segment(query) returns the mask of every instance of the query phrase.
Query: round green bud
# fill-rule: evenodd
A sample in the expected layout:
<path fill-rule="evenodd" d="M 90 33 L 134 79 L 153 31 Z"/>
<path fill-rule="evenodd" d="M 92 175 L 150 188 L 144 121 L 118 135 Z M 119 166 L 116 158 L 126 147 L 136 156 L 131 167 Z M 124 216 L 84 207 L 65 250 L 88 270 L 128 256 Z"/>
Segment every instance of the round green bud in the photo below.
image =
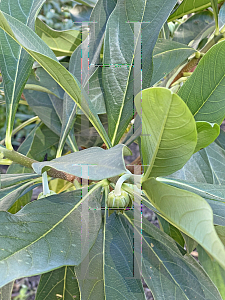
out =
<path fill-rule="evenodd" d="M 114 191 L 111 191 L 108 196 L 107 202 L 107 206 L 110 208 L 126 208 L 128 205 L 130 201 L 130 197 L 128 193 L 124 191 L 121 191 L 121 195 L 116 197 Z"/>
<path fill-rule="evenodd" d="M 56 194 L 58 194 L 51 190 L 49 191 L 51 192 L 45 195 L 44 195 L 42 191 L 40 194 L 39 194 L 37 199 L 40 199 L 45 198 L 52 195 Z"/>

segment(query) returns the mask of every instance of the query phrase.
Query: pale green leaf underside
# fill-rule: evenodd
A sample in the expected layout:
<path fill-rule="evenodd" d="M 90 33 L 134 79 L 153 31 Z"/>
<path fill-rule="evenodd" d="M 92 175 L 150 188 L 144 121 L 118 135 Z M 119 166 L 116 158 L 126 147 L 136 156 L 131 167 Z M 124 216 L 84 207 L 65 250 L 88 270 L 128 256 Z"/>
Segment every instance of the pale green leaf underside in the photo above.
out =
<path fill-rule="evenodd" d="M 142 150 L 143 162 L 145 166 L 145 172 L 144 179 L 151 177 L 164 176 L 170 174 L 183 167 L 183 166 L 189 159 L 193 153 L 197 142 L 197 134 L 195 121 L 191 113 L 180 97 L 173 93 L 169 90 L 164 88 L 151 88 L 142 91 L 142 98 L 139 93 L 135 98 L 135 103 L 138 113 L 142 119 Z"/>
<path fill-rule="evenodd" d="M 212 47 L 204 56 L 200 61 L 196 69 L 191 76 L 187 81 L 181 88 L 178 93 L 178 94 L 188 106 L 197 121 L 208 121 L 206 122 L 221 124 L 224 118 L 225 114 L 225 103 L 224 99 L 225 91 L 224 87 L 225 83 L 225 74 L 224 76 L 225 64 L 224 58 L 225 52 L 225 41 L 223 41 L 218 44 Z"/>
<path fill-rule="evenodd" d="M 213 226 L 213 213 L 207 202 L 199 196 L 189 192 L 158 182 L 153 178 L 151 178 L 143 183 L 143 189 L 155 207 L 161 212 L 164 217 L 176 227 L 199 243 L 208 253 L 218 261 L 223 268 L 225 268 L 225 261 L 224 263 L 225 251 L 224 246 L 220 240 Z"/>
<path fill-rule="evenodd" d="M 69 154 L 59 158 L 53 159 L 52 161 L 46 162 L 35 163 L 32 165 L 35 172 L 40 174 L 51 167 L 64 172 L 80 177 L 92 180 L 102 180 L 102 179 L 116 176 L 126 172 L 127 171 L 123 157 L 123 154 L 126 148 L 127 149 L 125 145 L 119 144 L 112 148 L 105 150 L 99 147 L 94 147 L 90 148 L 77 152 Z"/>

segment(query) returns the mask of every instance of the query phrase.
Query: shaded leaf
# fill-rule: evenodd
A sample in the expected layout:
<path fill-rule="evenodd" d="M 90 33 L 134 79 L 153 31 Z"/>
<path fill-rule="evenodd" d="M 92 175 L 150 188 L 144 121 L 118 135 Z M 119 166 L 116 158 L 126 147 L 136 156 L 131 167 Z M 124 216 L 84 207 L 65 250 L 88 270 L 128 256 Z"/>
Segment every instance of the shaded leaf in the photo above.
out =
<path fill-rule="evenodd" d="M 201 264 L 211 279 L 217 287 L 221 295 L 222 299 L 225 299 L 225 270 L 210 256 L 207 253 L 201 246 L 198 246 L 197 248 L 198 254 L 198 258 Z"/>
<path fill-rule="evenodd" d="M 89 251 L 96 239 L 101 222 L 101 211 L 98 209 L 101 204 L 100 193 L 101 189 L 95 185 L 82 199 L 82 190 L 56 195 L 34 201 L 26 206 L 17 213 L 13 215 L 6 212 L 0 212 L 1 241 L 0 260 L 1 267 L 0 270 L 0 287 L 16 278 L 24 277 L 47 272 L 65 265 L 77 265 L 82 261 Z M 85 210 L 80 206 L 84 201 L 88 202 L 89 209 Z M 88 229 L 84 221 L 87 215 L 91 224 Z M 55 242 L 57 237 L 57 244 Z M 40 250 L 42 254 L 40 257 Z"/>
<path fill-rule="evenodd" d="M 1 288 L 0 291 L 0 300 L 11 300 L 11 296 L 13 288 L 14 282 L 11 282 Z"/>
<path fill-rule="evenodd" d="M 74 270 L 74 266 L 65 266 L 60 268 L 44 274 L 41 277 L 38 287 L 36 295 L 35 300 L 42 300 L 62 298 L 64 300 L 72 300 L 76 299 L 77 300 L 81 299 L 80 296 L 79 288 L 78 284 Z"/>
<path fill-rule="evenodd" d="M 188 45 L 191 41 L 195 39 L 199 34 L 201 35 L 203 30 L 204 31 L 205 31 L 207 26 L 210 24 L 210 27 L 212 27 L 212 33 L 215 29 L 215 24 L 214 20 L 213 13 L 209 11 L 202 11 L 202 12 L 195 14 L 186 20 L 185 22 L 181 23 L 174 33 L 173 40 L 180 43 Z"/>
<path fill-rule="evenodd" d="M 157 1 L 144 1 L 134 0 L 131 5 L 126 5 L 126 0 L 119 0 L 108 21 L 105 34 L 103 63 L 105 67 L 102 68 L 103 74 L 103 85 L 105 94 L 106 108 L 108 116 L 108 120 L 109 126 L 108 133 L 113 145 L 117 144 L 124 133 L 133 115 L 133 97 L 141 91 L 141 82 L 143 90 L 150 86 L 153 68 L 152 67 L 152 53 L 160 31 L 169 14 L 176 2 L 175 0 L 165 1 L 161 0 Z M 142 83 L 141 80 L 141 70 L 136 70 L 141 63 L 142 58 Z M 133 76 L 133 67 L 134 66 L 135 73 Z M 141 50 L 141 38 L 142 40 L 142 53 Z M 134 83 L 134 75 L 137 79 Z"/>
<path fill-rule="evenodd" d="M 195 240 L 219 262 L 221 266 L 225 268 L 224 258 L 225 252 L 224 246 L 220 240 L 213 226 L 213 213 L 208 203 L 204 199 L 197 195 L 156 181 L 154 178 L 151 178 L 143 183 L 143 188 L 145 193 L 156 208 L 162 213 L 163 217 L 180 230 Z"/>
<path fill-rule="evenodd" d="M 102 179 L 116 176 L 126 172 L 126 169 L 123 157 L 125 151 L 131 151 L 124 145 L 120 144 L 116 146 L 107 150 L 98 147 L 94 147 L 90 148 L 77 152 L 69 154 L 59 158 L 54 159 L 50 162 L 35 163 L 32 165 L 35 172 L 39 174 L 52 167 L 58 170 L 80 177 L 92 180 L 102 180 Z"/>
<path fill-rule="evenodd" d="M 57 82 L 65 91 L 77 104 L 79 108 L 81 108 L 86 115 L 104 140 L 109 147 L 110 142 L 104 128 L 101 123 L 97 114 L 92 107 L 87 95 L 85 93 L 85 98 L 81 96 L 81 91 L 80 86 L 75 77 L 60 64 L 54 54 L 48 46 L 29 28 L 17 20 L 13 18 L 4 12 L 0 11 L 0 27 L 4 30 L 18 43 L 40 64 Z"/>
<path fill-rule="evenodd" d="M 127 218 L 134 228 L 138 235 L 142 234 L 142 247 L 136 247 L 134 254 L 136 258 L 142 254 L 142 260 L 139 260 L 139 265 L 142 261 L 142 275 L 146 283 L 151 290 L 155 300 L 170 299 L 177 299 L 182 300 L 205 299 L 209 300 L 216 299 L 221 300 L 221 296 L 219 294 L 217 289 L 199 264 L 195 260 L 194 258 L 188 255 L 185 255 L 185 250 L 177 245 L 175 241 L 144 218 L 142 220 L 134 219 L 132 212 L 126 212 Z"/>
<path fill-rule="evenodd" d="M 15 116 L 20 98 L 24 87 L 32 68 L 33 60 L 26 51 L 1 29 L 0 32 L 0 38 L 1 42 L 0 55 L 0 59 L 1 71 L 3 79 L 4 89 L 6 104 L 6 143 L 7 148 L 12 148 L 11 141 L 11 137 Z M 17 19 L 28 27 L 32 33 L 35 25 L 35 18 L 38 12 L 45 0 L 25 0 L 22 5 L 18 2 L 12 2 L 9 0 L 0 1 L 0 10 L 8 14 Z"/>
<path fill-rule="evenodd" d="M 150 86 L 154 85 L 157 82 L 164 77 L 176 67 L 187 59 L 190 55 L 194 53 L 194 49 L 190 48 L 185 45 L 169 40 L 162 39 L 158 39 L 153 52 L 153 72 L 151 81 Z"/>
<path fill-rule="evenodd" d="M 33 179 L 38 177 L 40 177 L 36 174 L 22 173 L 24 174 L 0 174 L 0 189 L 2 189 L 19 183 L 23 181 L 28 181 L 29 179 Z"/>

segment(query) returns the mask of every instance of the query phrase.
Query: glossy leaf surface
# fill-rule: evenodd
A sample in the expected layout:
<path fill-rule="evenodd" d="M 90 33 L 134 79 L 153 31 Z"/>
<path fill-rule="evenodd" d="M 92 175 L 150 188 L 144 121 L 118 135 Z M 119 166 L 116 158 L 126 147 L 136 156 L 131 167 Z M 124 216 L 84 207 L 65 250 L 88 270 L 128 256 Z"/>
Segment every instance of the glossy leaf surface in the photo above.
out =
<path fill-rule="evenodd" d="M 142 120 L 142 150 L 143 162 L 145 166 L 145 171 L 144 180 L 151 176 L 154 177 L 168 175 L 181 168 L 189 159 L 193 153 L 197 142 L 197 133 L 194 119 L 190 111 L 179 96 L 164 88 L 151 88 L 142 91 L 142 100 L 139 93 L 135 98 L 135 103 L 138 113 Z"/>
<path fill-rule="evenodd" d="M 224 75 L 223 69 L 225 66 L 224 61 L 225 45 L 224 41 L 216 45 L 211 48 L 204 56 L 200 61 L 197 67 L 191 76 L 187 81 L 181 88 L 177 94 L 182 98 L 189 108 L 197 121 L 208 121 L 206 122 L 221 124 L 224 118 L 225 114 L 224 89 L 225 76 Z"/>

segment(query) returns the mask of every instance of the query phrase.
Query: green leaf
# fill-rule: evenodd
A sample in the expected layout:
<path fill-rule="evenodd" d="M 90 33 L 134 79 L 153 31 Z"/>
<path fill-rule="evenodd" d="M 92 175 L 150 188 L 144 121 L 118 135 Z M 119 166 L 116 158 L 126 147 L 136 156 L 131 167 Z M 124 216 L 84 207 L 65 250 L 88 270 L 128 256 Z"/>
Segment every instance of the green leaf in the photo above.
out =
<path fill-rule="evenodd" d="M 184 247 L 185 242 L 183 237 L 179 230 L 159 215 L 157 215 L 157 218 L 159 222 L 160 228 L 162 228 L 163 231 L 172 238 L 179 244 L 183 247 Z"/>
<path fill-rule="evenodd" d="M 94 7 L 98 1 L 96 0 L 83 0 L 85 1 L 81 0 L 77 0 L 76 2 L 86 5 L 91 6 L 89 7 Z"/>
<path fill-rule="evenodd" d="M 198 121 L 196 122 L 197 134 L 197 144 L 195 150 L 195 152 L 197 152 L 203 148 L 207 147 L 209 145 L 219 136 L 220 132 L 220 126 L 217 124 L 216 123 L 212 124 L 207 122 L 202 121 Z"/>
<path fill-rule="evenodd" d="M 161 0 L 155 1 L 142 1 L 136 0 L 132 1 L 132 5 L 127 5 L 125 0 L 119 0 L 109 19 L 106 29 L 104 44 L 103 65 L 108 67 L 102 68 L 103 76 L 103 83 L 109 127 L 108 133 L 113 145 L 117 144 L 124 133 L 133 115 L 133 96 L 140 92 L 141 88 L 141 81 L 134 84 L 133 69 L 135 62 L 141 60 L 140 47 L 140 36 L 142 40 L 142 88 L 144 89 L 150 86 L 151 79 L 153 70 L 152 65 L 152 53 L 160 31 L 169 14 L 176 2 L 173 0 L 166 1 Z M 140 27 L 134 30 L 134 26 L 139 26 L 140 22 L 144 22 Z M 134 36 L 138 39 L 134 46 Z M 138 71 L 141 79 L 141 70 Z"/>
<path fill-rule="evenodd" d="M 195 174 L 193 174 L 192 182 L 191 182 L 184 180 L 164 178 L 158 178 L 159 181 L 191 192 L 196 194 L 204 198 L 208 203 L 211 207 L 213 211 L 213 220 L 214 224 L 225 226 L 225 204 L 224 206 L 225 198 L 225 188 L 223 185 L 203 183 L 194 182 L 195 178 Z M 196 161 L 200 164 L 204 164 L 204 163 L 203 159 L 202 161 Z M 196 164 L 196 169 L 198 169 L 200 165 Z M 191 170 L 189 174 L 190 177 L 192 175 Z M 200 180 L 201 178 L 199 174 Z"/>
<path fill-rule="evenodd" d="M 224 64 L 225 42 L 224 40 L 211 48 L 204 56 L 200 61 L 197 67 L 191 76 L 181 88 L 178 93 L 178 94 L 184 101 L 188 106 L 197 121 L 208 121 L 206 122 L 221 124 L 224 118 L 225 114 L 225 109 L 223 93 L 224 87 L 225 78 L 223 70 Z"/>
<path fill-rule="evenodd" d="M 213 13 L 209 11 L 202 11 L 202 12 L 195 14 L 186 20 L 185 22 L 181 23 L 174 33 L 173 40 L 180 43 L 184 44 L 188 44 L 187 45 L 199 35 L 201 35 L 203 31 L 205 31 L 209 24 L 211 28 L 212 26 L 212 33 L 215 29 L 215 24 L 213 16 Z"/>
<path fill-rule="evenodd" d="M 191 55 L 195 52 L 195 50 L 187 46 L 170 40 L 162 39 L 158 39 L 153 52 L 153 72 L 151 81 L 150 86 L 154 85 L 157 82 L 164 77 L 176 67 L 184 61 Z"/>
<path fill-rule="evenodd" d="M 142 247 L 136 247 L 134 254 L 136 258 L 141 255 L 142 259 L 138 261 L 141 262 L 142 275 L 146 283 L 152 292 L 155 300 L 170 299 L 188 300 L 199 299 L 211 300 L 214 299 L 222 300 L 217 289 L 199 264 L 195 260 L 194 258 L 186 254 L 185 250 L 177 245 L 174 240 L 145 219 L 146 218 L 138 219 L 133 217 L 133 212 L 126 212 L 125 214 L 137 234 L 143 236 L 141 241 Z"/>
<path fill-rule="evenodd" d="M 22 183 L 18 184 L 11 187 L 12 186 L 2 189 L 0 189 L 0 211 L 5 211 L 9 210 L 12 206 L 21 196 L 25 194 L 31 189 L 32 189 L 38 185 L 34 185 L 34 182 L 32 181 L 28 181 L 30 182 Z"/>
<path fill-rule="evenodd" d="M 84 5 L 75 4 L 73 8 L 71 9 L 70 10 L 70 15 L 72 20 L 74 24 L 80 26 L 82 22 L 87 22 L 89 21 L 92 10 L 92 8 L 88 6 Z"/>
<path fill-rule="evenodd" d="M 185 15 L 186 15 L 200 11 L 205 9 L 211 6 L 211 1 L 209 0 L 194 0 L 196 1 L 183 0 L 182 2 L 177 9 L 168 19 L 168 21 L 173 21 L 182 17 Z M 218 3 L 222 2 L 224 0 L 218 0 Z"/>
<path fill-rule="evenodd" d="M 0 291 L 0 300 L 11 300 L 11 296 L 13 288 L 14 282 L 11 282 L 1 288 Z"/>
<path fill-rule="evenodd" d="M 75 102 L 78 106 L 82 110 L 99 133 L 102 138 L 108 147 L 110 146 L 110 142 L 104 128 L 101 123 L 97 114 L 92 107 L 92 105 L 88 98 L 88 96 L 82 92 L 83 97 L 81 97 L 81 91 L 80 86 L 75 77 L 60 64 L 54 54 L 48 46 L 29 28 L 20 22 L 4 12 L 0 11 L 0 27 L 30 54 L 56 81 Z"/>
<path fill-rule="evenodd" d="M 6 125 L 7 123 L 6 132 L 6 147 L 12 150 L 11 139 L 11 133 L 12 133 L 15 116 L 20 98 L 24 87 L 32 68 L 33 60 L 26 51 L 22 49 L 21 45 L 18 44 L 2 30 L 0 30 L 0 38 L 1 42 L 0 53 L 0 59 L 1 71 L 3 79 L 4 89 L 6 104 Z M 46 0 L 25 0 L 22 5 L 18 2 L 12 2 L 9 0 L 5 0 L 0 2 L 0 10 L 5 13 L 8 14 L 14 18 L 18 19 L 21 24 L 26 24 L 32 33 L 35 25 L 35 18 L 38 11 Z"/>
<path fill-rule="evenodd" d="M 76 30 L 67 30 L 61 31 L 53 30 L 38 18 L 37 17 L 35 24 L 35 31 L 40 38 L 44 41 L 55 54 L 57 56 L 71 56 L 74 51 L 80 43 L 81 41 L 81 35 L 80 31 Z"/>
<path fill-rule="evenodd" d="M 222 299 L 225 299 L 225 271 L 209 254 L 208 256 L 207 252 L 200 246 L 197 247 L 198 254 L 198 258 L 201 264 L 211 279 L 217 287 L 221 295 Z"/>
<path fill-rule="evenodd" d="M 142 119 L 142 137 L 141 144 L 143 160 L 145 167 L 145 174 L 143 180 L 145 180 L 149 177 L 165 176 L 179 170 L 189 159 L 193 153 L 197 142 L 197 133 L 194 119 L 191 113 L 180 97 L 173 93 L 169 90 L 164 88 L 150 88 L 143 91 L 135 97 L 135 104 L 139 115 Z"/>
<path fill-rule="evenodd" d="M 0 189 L 2 189 L 19 183 L 33 179 L 39 177 L 37 174 L 31 174 L 27 173 L 23 174 L 25 173 L 21 174 L 0 174 Z"/>
<path fill-rule="evenodd" d="M 0 287 L 13 280 L 13 279 L 47 272 L 65 265 L 78 265 L 86 256 L 93 244 L 97 236 L 102 221 L 101 211 L 99 208 L 101 204 L 101 188 L 96 184 L 82 199 L 83 190 L 79 190 L 52 196 L 34 201 L 24 207 L 17 213 L 13 215 L 7 212 L 0 212 L 0 223 L 1 233 L 0 240 L 1 244 L 0 257 Z M 88 205 L 87 210 L 82 209 L 82 202 L 84 206 L 88 200 Z M 88 217 L 91 226 L 87 226 L 86 222 Z M 40 257 L 40 250 L 42 254 Z"/>
<path fill-rule="evenodd" d="M 194 154 L 191 158 L 182 169 L 175 173 L 169 176 L 176 179 L 186 180 L 190 182 L 197 182 L 214 184 L 219 185 L 225 185 L 225 174 L 223 170 L 225 166 L 225 150 L 218 145 L 218 144 L 214 142 L 207 147 Z"/>
<path fill-rule="evenodd" d="M 218 0 L 211 0 L 211 5 L 213 9 L 213 13 L 214 15 L 216 28 L 215 33 L 215 35 L 218 35 L 219 34 L 219 30 L 218 17 Z"/>
<path fill-rule="evenodd" d="M 144 182 L 142 186 L 145 193 L 156 208 L 161 212 L 163 217 L 180 230 L 192 238 L 197 242 L 213 257 L 218 261 L 223 268 L 225 268 L 224 256 L 225 252 L 224 246 L 220 240 L 213 226 L 213 213 L 208 203 L 204 199 L 197 195 L 156 181 L 154 178 L 151 178 Z"/>
<path fill-rule="evenodd" d="M 105 215 L 106 219 L 100 231 L 95 244 L 87 257 L 79 266 L 75 268 L 79 283 L 83 299 L 121 299 L 144 300 L 145 298 L 140 275 L 137 279 L 133 274 L 133 262 L 135 258 L 133 255 L 133 232 L 122 215 L 118 215 L 114 213 L 109 217 L 106 216 L 107 212 Z"/>
<path fill-rule="evenodd" d="M 52 167 L 57 170 L 61 171 L 80 177 L 92 180 L 101 180 L 105 178 L 113 177 L 127 172 L 127 171 L 123 157 L 124 151 L 129 150 L 125 145 L 119 144 L 112 148 L 105 150 L 99 147 L 94 147 L 90 148 L 77 152 L 69 154 L 59 158 L 54 159 L 49 162 L 34 163 L 32 166 L 35 172 L 39 174 Z"/>
<path fill-rule="evenodd" d="M 38 287 L 36 295 L 35 300 L 59 299 L 68 300 L 77 300 L 81 299 L 80 296 L 79 288 L 78 284 L 74 270 L 74 266 L 65 266 L 60 268 L 44 274 L 41 277 Z"/>
<path fill-rule="evenodd" d="M 189 254 L 197 247 L 198 243 L 187 235 L 183 233 L 182 234 L 182 235 L 185 241 L 186 249 L 187 253 Z"/>
<path fill-rule="evenodd" d="M 215 226 L 216 231 L 220 239 L 225 246 L 225 226 Z"/>
<path fill-rule="evenodd" d="M 72 74 L 81 82 L 82 77 L 82 86 L 85 91 L 89 94 L 90 98 L 95 109 L 98 113 L 105 113 L 105 107 L 104 98 L 102 90 L 102 68 L 100 65 L 100 54 L 102 47 L 105 30 L 108 19 L 116 5 L 116 1 L 106 0 L 99 0 L 93 10 L 90 18 L 89 29 L 89 35 L 87 39 L 82 41 L 82 44 L 76 49 L 71 57 L 69 65 L 69 69 Z M 81 51 L 82 53 L 82 58 L 89 60 L 89 67 L 88 72 L 82 68 L 87 62 L 86 60 L 81 66 Z M 77 113 L 80 114 L 80 110 L 78 109 Z"/>

